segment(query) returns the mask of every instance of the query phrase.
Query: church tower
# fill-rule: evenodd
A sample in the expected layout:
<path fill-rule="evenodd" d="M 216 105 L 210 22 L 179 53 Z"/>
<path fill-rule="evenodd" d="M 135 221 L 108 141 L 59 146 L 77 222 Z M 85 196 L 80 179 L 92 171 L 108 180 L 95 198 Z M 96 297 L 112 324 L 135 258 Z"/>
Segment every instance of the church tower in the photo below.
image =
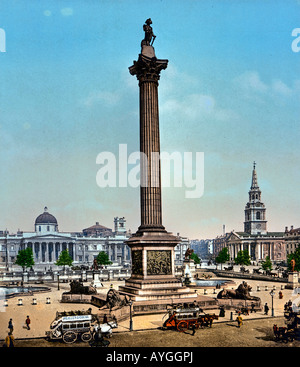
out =
<path fill-rule="evenodd" d="M 263 234 L 267 234 L 267 223 L 265 214 L 266 210 L 265 205 L 261 201 L 261 191 L 258 185 L 256 169 L 256 164 L 255 161 L 253 165 L 252 180 L 251 187 L 249 193 L 249 200 L 245 208 L 245 214 L 244 231 L 252 235 Z"/>

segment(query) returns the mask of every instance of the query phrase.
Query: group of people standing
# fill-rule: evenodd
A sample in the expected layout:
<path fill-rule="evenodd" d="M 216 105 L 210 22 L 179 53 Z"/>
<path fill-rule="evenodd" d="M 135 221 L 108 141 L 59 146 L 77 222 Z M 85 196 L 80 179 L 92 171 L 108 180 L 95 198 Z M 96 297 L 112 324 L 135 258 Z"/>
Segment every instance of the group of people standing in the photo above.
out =
<path fill-rule="evenodd" d="M 15 343 L 15 340 L 13 335 L 14 327 L 12 318 L 11 317 L 8 323 L 8 328 L 9 330 L 4 342 L 3 347 L 14 347 Z M 29 317 L 29 315 L 27 315 L 24 327 L 28 329 L 26 330 L 30 330 L 30 327 L 31 321 Z"/>

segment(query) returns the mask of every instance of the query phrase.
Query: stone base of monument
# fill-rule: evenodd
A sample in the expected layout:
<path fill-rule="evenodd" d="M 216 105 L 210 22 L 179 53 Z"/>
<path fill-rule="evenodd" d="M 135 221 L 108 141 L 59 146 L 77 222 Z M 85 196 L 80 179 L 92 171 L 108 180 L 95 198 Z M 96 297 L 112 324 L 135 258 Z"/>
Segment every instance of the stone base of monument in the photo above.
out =
<path fill-rule="evenodd" d="M 127 245 L 131 248 L 132 264 L 132 276 L 125 281 L 125 286 L 119 287 L 119 293 L 130 297 L 132 301 L 144 301 L 157 300 L 157 301 L 174 299 L 179 300 L 184 298 L 191 299 L 191 303 L 195 298 L 195 292 L 191 290 L 183 284 L 181 280 L 175 277 L 175 259 L 174 248 L 180 241 L 177 237 L 162 229 L 144 230 L 141 226 L 137 232 L 127 241 Z"/>
<path fill-rule="evenodd" d="M 187 275 L 186 274 L 187 271 L 192 278 L 194 276 L 196 272 L 196 268 L 194 260 L 190 259 L 185 259 L 183 262 L 183 276 Z"/>
<path fill-rule="evenodd" d="M 253 303 L 254 305 L 254 310 L 255 312 L 260 311 L 262 310 L 261 301 L 259 300 L 253 300 L 233 299 L 228 299 L 222 298 L 224 299 L 218 299 L 218 305 L 223 307 L 228 310 L 239 310 L 245 307 L 249 308 L 249 312 L 251 311 L 251 307 Z"/>
<path fill-rule="evenodd" d="M 299 272 L 295 272 L 295 271 L 293 272 L 289 272 L 288 275 L 288 284 L 284 287 L 287 289 L 294 289 L 298 287 L 299 287 Z"/>
<path fill-rule="evenodd" d="M 94 276 L 94 278 L 92 282 L 91 281 L 91 286 L 97 288 L 95 289 L 99 288 L 102 288 L 103 286 L 103 285 L 99 278 L 99 274 L 97 273 L 95 273 Z"/>
<path fill-rule="evenodd" d="M 139 301 L 133 302 L 133 312 L 135 316 L 140 315 L 165 313 L 170 306 L 181 305 L 185 306 L 186 305 L 194 304 L 195 301 L 199 307 L 204 310 L 219 310 L 219 305 L 218 300 L 212 297 L 197 295 L 193 298 L 183 298 L 175 299 L 177 298 L 159 300 L 155 300 Z"/>
<path fill-rule="evenodd" d="M 172 303 L 172 299 L 182 303 L 182 299 L 187 299 L 192 302 L 198 296 L 190 290 L 190 288 L 183 286 L 181 280 L 176 278 L 171 278 L 167 279 L 163 278 L 150 279 L 146 280 L 144 279 L 140 280 L 130 278 L 132 279 L 127 280 L 125 286 L 120 286 L 119 291 L 120 293 L 129 297 L 134 301 L 167 300 Z"/>

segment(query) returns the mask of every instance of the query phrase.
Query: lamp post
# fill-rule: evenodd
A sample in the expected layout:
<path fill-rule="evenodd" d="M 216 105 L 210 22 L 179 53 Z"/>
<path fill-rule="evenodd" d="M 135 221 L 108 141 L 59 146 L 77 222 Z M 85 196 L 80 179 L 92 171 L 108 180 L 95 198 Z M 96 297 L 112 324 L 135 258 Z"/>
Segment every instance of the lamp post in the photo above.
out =
<path fill-rule="evenodd" d="M 59 281 L 59 275 L 60 275 L 58 271 L 57 276 L 58 286 L 57 290 L 60 290 Z"/>
<path fill-rule="evenodd" d="M 133 303 L 131 299 L 129 300 L 130 312 L 130 325 L 129 327 L 130 331 L 133 331 L 133 327 L 132 312 L 132 305 Z"/>
<path fill-rule="evenodd" d="M 274 313 L 273 300 L 275 294 L 273 290 L 270 292 L 270 294 L 272 298 L 272 304 L 271 313 L 272 317 L 274 317 Z"/>

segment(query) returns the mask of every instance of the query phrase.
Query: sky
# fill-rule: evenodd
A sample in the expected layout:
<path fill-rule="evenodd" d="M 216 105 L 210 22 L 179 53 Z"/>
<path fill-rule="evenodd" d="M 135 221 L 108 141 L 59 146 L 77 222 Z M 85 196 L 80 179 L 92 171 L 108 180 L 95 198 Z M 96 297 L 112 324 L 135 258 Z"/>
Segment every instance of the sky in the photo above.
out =
<path fill-rule="evenodd" d="M 168 231 L 193 239 L 214 238 L 222 233 L 224 224 L 227 231 L 243 231 L 244 209 L 248 199 L 254 160 L 266 210 L 269 231 L 284 231 L 285 226 L 300 227 L 299 163 L 300 73 L 300 53 L 292 50 L 293 30 L 300 27 L 300 0 L 250 0 L 151 0 L 84 0 L 63 1 L 55 0 L 0 0 L 0 29 L 5 31 L 5 51 L 0 53 L 0 230 L 8 229 L 12 234 L 18 230 L 33 231 L 35 219 L 46 207 L 57 219 L 60 232 L 79 231 L 98 222 L 113 229 L 113 217 L 126 217 L 128 229 L 135 232 L 140 224 L 139 187 L 99 187 L 96 180 L 100 167 L 95 161 L 101 152 L 111 152 L 118 157 L 120 144 L 127 144 L 128 155 L 139 150 L 139 90 L 137 79 L 127 71 L 140 54 L 144 22 L 150 17 L 156 38 L 153 44 L 157 58 L 169 60 L 168 68 L 162 71 L 159 83 L 160 143 L 164 153 L 204 152 L 203 195 L 197 198 L 186 198 L 186 187 L 162 187 L 163 224 Z M 168 172 L 162 161 L 162 180 Z"/>

